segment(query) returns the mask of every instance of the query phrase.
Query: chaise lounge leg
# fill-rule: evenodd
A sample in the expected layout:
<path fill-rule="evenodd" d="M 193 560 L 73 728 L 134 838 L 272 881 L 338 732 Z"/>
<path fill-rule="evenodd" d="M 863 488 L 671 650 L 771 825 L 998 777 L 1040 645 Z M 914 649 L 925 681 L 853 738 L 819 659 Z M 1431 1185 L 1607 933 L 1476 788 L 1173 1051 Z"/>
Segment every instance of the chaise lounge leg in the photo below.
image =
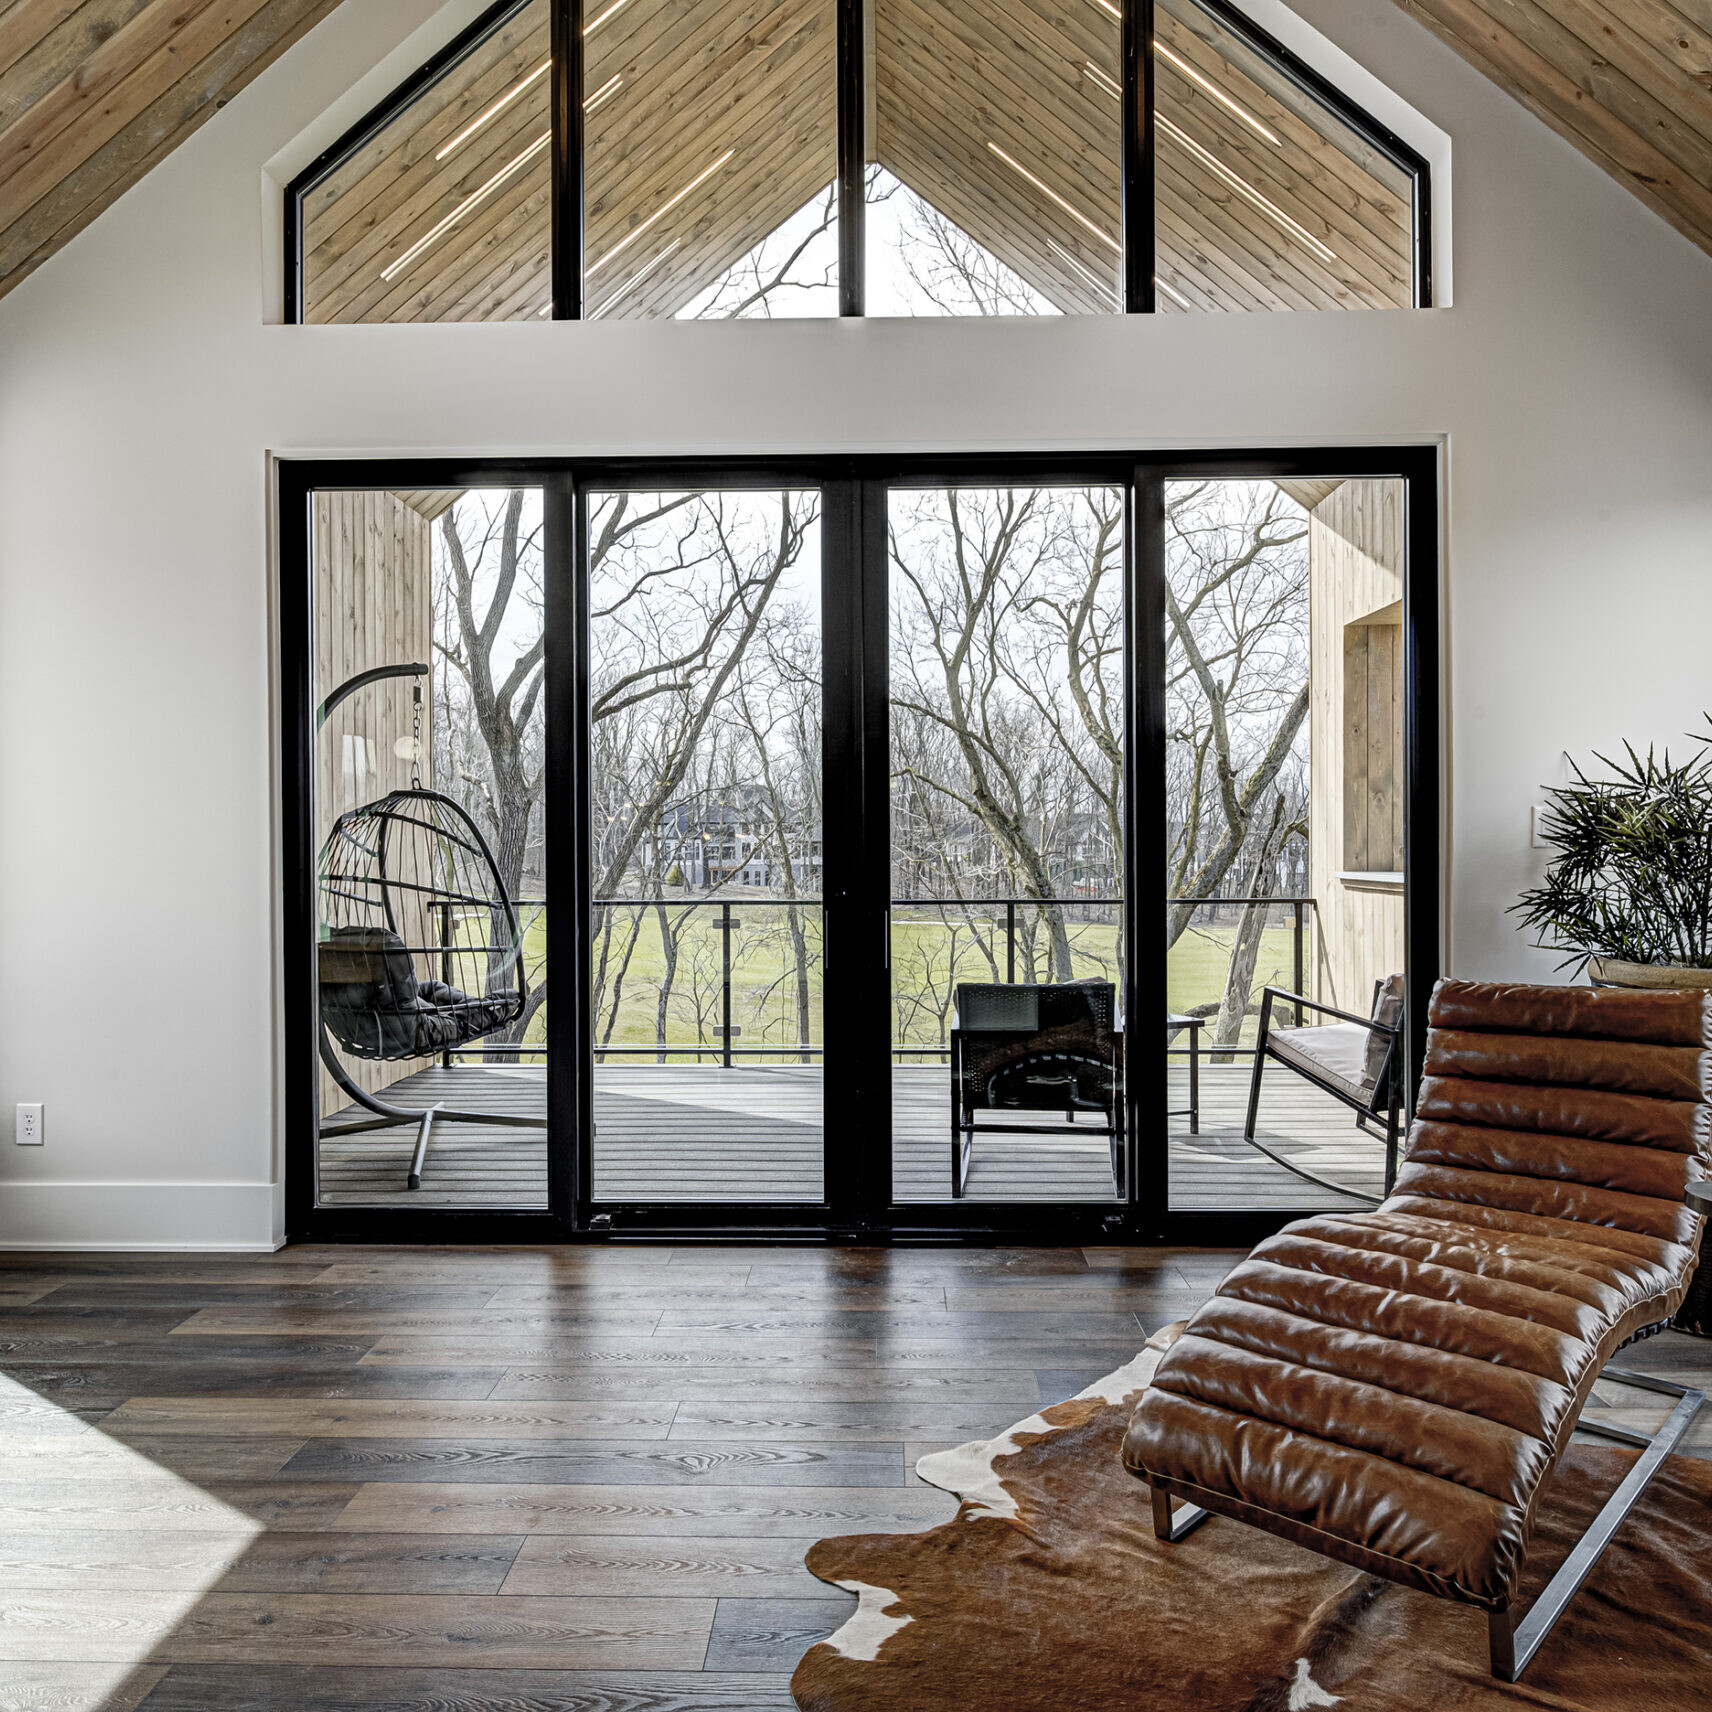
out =
<path fill-rule="evenodd" d="M 1601 1378 L 1679 1398 L 1663 1427 L 1651 1438 L 1593 1423 L 1582 1423 L 1584 1430 L 1646 1447 L 1558 1569 L 1522 1615 L 1513 1608 L 1490 1614 L 1489 1631 L 1492 1675 L 1502 1681 L 1515 1681 L 1525 1670 L 1567 1606 L 1597 1565 L 1598 1559 L 1665 1460 L 1686 1433 L 1706 1398 L 1703 1392 L 1628 1370 L 1606 1367 Z"/>
<path fill-rule="evenodd" d="M 1211 1512 L 1197 1505 L 1187 1504 L 1174 1524 L 1172 1512 L 1172 1499 L 1168 1493 L 1156 1486 L 1151 1488 L 1153 1519 L 1156 1538 L 1167 1543 L 1176 1543 L 1207 1519 Z"/>

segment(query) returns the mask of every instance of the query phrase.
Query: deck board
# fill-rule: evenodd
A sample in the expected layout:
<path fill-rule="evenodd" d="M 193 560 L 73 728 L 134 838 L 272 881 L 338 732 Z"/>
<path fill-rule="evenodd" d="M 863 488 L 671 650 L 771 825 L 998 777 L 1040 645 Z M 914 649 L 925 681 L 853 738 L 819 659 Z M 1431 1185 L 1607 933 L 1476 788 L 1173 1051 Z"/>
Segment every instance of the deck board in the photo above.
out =
<path fill-rule="evenodd" d="M 816 1066 L 620 1065 L 595 1068 L 594 1192 L 596 1200 L 819 1203 L 822 1193 L 821 1070 Z M 404 1187 L 415 1131 L 408 1127 L 323 1138 L 320 1150 L 320 1204 L 543 1209 L 547 1203 L 547 1138 L 543 1132 L 443 1122 L 436 1126 L 421 1190 Z M 1201 1066 L 1202 1133 L 1192 1137 L 1182 1116 L 1168 1120 L 1172 1211 L 1350 1208 L 1359 1203 L 1305 1183 L 1250 1149 L 1240 1137 L 1250 1077 L 1247 1062 Z M 1094 1203 L 1113 1200 L 1106 1141 L 1086 1130 L 1079 1136 L 981 1136 L 973 1151 L 968 1191 L 971 1200 Z M 1258 1134 L 1271 1148 L 1318 1174 L 1376 1195 L 1382 1184 L 1382 1145 L 1355 1127 L 1352 1113 L 1299 1079 L 1273 1069 L 1266 1080 Z M 899 1201 L 925 1203 L 950 1197 L 947 1071 L 938 1065 L 900 1065 L 893 1073 L 894 1185 Z M 435 1102 L 538 1116 L 546 1111 L 543 1068 L 476 1065 L 426 1069 L 391 1086 L 386 1097 L 413 1110 Z M 1170 1107 L 1188 1105 L 1188 1067 L 1171 1065 Z"/>

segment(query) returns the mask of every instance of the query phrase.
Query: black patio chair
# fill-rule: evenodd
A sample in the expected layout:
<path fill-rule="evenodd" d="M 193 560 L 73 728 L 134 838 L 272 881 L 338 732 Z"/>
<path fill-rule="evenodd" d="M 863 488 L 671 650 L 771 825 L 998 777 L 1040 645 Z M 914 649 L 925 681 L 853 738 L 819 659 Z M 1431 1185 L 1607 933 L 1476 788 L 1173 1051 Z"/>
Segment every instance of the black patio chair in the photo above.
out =
<path fill-rule="evenodd" d="M 1356 1127 L 1385 1144 L 1384 1194 L 1390 1194 L 1396 1174 L 1403 1090 L 1401 1051 L 1405 978 L 1398 973 L 1376 983 L 1371 1016 L 1364 1018 L 1271 985 L 1264 989 L 1243 1140 L 1274 1163 L 1315 1185 L 1375 1205 L 1384 1198 L 1324 1178 L 1281 1155 L 1255 1137 L 1263 1070 L 1269 1061 L 1280 1065 L 1356 1112 Z M 1274 1004 L 1338 1019 L 1334 1022 L 1284 1028 L 1272 1024 Z"/>
<path fill-rule="evenodd" d="M 1116 1027 L 1116 990 L 1111 982 L 1095 980 L 1060 984 L 958 984 L 955 997 L 956 1025 L 950 1033 L 953 1196 L 963 1197 L 972 1143 L 977 1134 L 1065 1135 L 1083 1113 L 1095 1117 L 1109 1145 L 1114 1194 L 1123 1196 L 1123 1035 Z M 979 1111 L 1062 1112 L 1063 1125 L 977 1121 L 975 1114 Z"/>

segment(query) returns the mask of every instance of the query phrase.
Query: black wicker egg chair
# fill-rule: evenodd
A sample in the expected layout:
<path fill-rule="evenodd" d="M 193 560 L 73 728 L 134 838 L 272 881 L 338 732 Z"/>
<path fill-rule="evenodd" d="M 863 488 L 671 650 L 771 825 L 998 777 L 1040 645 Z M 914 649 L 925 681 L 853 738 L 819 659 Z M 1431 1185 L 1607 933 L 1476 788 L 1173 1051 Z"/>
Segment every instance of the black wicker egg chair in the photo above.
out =
<path fill-rule="evenodd" d="M 407 1186 L 419 1189 L 433 1126 L 438 1120 L 545 1129 L 546 1118 L 452 1109 L 439 1102 L 425 1109 L 401 1107 L 358 1086 L 334 1048 L 360 1060 L 391 1062 L 449 1054 L 515 1023 L 528 1000 L 522 929 L 487 842 L 469 815 L 451 798 L 416 782 L 342 814 L 331 827 L 318 862 L 320 1060 L 341 1090 L 371 1117 L 321 1125 L 323 1137 L 407 1125 L 418 1128 Z M 318 725 L 345 696 L 380 677 L 425 674 L 424 666 L 402 666 L 362 674 L 334 693 L 318 712 Z"/>

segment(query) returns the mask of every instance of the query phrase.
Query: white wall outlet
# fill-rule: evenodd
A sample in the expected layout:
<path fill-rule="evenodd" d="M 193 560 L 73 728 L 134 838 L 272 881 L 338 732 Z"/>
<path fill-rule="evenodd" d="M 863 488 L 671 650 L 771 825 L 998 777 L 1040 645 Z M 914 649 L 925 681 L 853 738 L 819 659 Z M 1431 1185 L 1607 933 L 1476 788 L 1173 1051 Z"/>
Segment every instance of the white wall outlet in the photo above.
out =
<path fill-rule="evenodd" d="M 1530 843 L 1533 848 L 1548 848 L 1548 842 L 1542 831 L 1542 819 L 1547 810 L 1541 805 L 1532 805 L 1530 811 Z"/>
<path fill-rule="evenodd" d="M 40 1102 L 20 1102 L 16 1107 L 15 1130 L 15 1140 L 18 1145 L 44 1145 L 44 1105 Z"/>

